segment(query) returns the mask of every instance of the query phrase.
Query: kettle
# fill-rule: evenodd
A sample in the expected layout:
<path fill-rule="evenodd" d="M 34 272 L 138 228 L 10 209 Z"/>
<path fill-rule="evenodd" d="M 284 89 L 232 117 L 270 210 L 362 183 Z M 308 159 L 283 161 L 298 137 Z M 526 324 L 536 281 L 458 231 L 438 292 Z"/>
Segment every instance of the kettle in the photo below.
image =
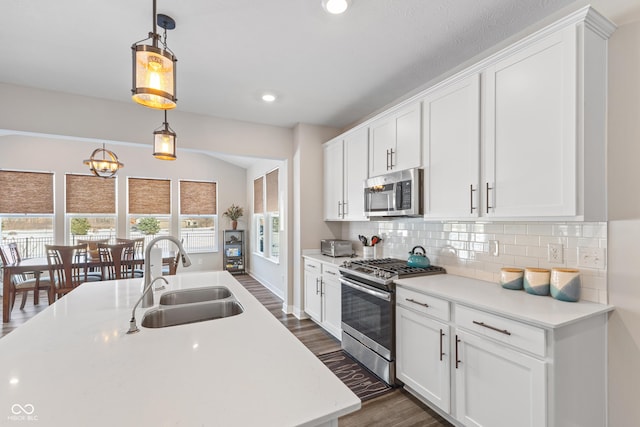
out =
<path fill-rule="evenodd" d="M 426 268 L 430 267 L 430 261 L 426 254 L 426 250 L 421 246 L 415 246 L 409 254 L 410 255 L 407 261 L 407 266 L 409 267 Z M 422 253 L 416 251 L 416 249 L 421 249 Z"/>

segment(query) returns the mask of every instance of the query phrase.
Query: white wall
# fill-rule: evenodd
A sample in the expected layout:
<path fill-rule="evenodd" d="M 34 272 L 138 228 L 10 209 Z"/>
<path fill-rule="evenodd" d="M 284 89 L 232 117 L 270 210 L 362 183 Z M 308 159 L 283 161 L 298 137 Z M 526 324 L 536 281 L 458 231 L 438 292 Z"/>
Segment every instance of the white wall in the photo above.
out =
<path fill-rule="evenodd" d="M 340 133 L 338 129 L 300 124 L 294 128 L 293 182 L 292 191 L 293 220 L 294 228 L 291 237 L 292 257 L 292 264 L 289 272 L 292 278 L 291 301 L 288 311 L 293 312 L 298 318 L 306 317 L 303 311 L 303 281 L 302 252 L 307 249 L 319 249 L 320 239 L 340 236 L 340 227 L 335 224 L 324 222 L 323 195 L 323 153 L 322 144 Z"/>
<path fill-rule="evenodd" d="M 608 381 L 609 427 L 622 427 L 638 425 L 640 418 L 640 406 L 637 399 L 640 380 L 640 272 L 638 266 L 640 258 L 640 192 L 638 188 L 640 181 L 640 81 L 640 20 L 620 27 L 609 40 L 608 184 L 609 232 L 608 274 L 609 302 L 616 307 L 609 320 L 609 348 L 608 355 L 609 377 Z"/>
<path fill-rule="evenodd" d="M 187 179 L 216 181 L 218 185 L 218 198 L 219 210 L 233 202 L 246 200 L 245 169 L 230 164 L 204 154 L 188 152 L 178 152 L 178 161 L 161 161 L 154 158 L 151 153 L 151 147 L 131 145 L 112 144 L 106 147 L 116 153 L 125 166 L 117 174 L 118 228 L 118 235 L 124 237 L 126 233 L 126 176 L 171 179 L 172 203 L 172 211 L 176 214 L 178 207 L 178 179 Z M 55 199 L 54 204 L 56 214 L 55 235 L 57 243 L 64 243 L 64 173 L 76 173 L 89 174 L 88 167 L 82 162 L 89 157 L 92 151 L 100 146 L 93 142 L 25 136 L 6 135 L 0 137 L 0 169 L 43 171 L 54 172 Z M 218 233 L 219 252 L 192 255 L 192 270 L 222 270 L 222 235 Z M 177 235 L 179 223 L 177 215 L 172 215 L 172 234 Z M 219 230 L 224 226 L 224 219 L 220 217 Z"/>

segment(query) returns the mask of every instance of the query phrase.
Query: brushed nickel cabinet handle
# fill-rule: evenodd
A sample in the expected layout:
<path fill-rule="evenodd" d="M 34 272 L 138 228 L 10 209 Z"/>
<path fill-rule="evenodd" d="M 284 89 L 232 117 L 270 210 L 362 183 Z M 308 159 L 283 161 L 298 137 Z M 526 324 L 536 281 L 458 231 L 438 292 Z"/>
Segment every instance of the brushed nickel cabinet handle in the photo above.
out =
<path fill-rule="evenodd" d="M 423 303 L 410 298 L 405 298 L 406 301 L 422 306 L 427 308 L 430 306 L 426 303 Z"/>
<path fill-rule="evenodd" d="M 349 213 L 348 210 L 348 202 L 344 201 L 343 200 L 342 209 L 342 213 L 343 219 Z"/>
<path fill-rule="evenodd" d="M 390 160 L 389 162 L 390 152 L 388 148 L 386 151 L 386 170 L 389 170 L 390 168 Z"/>
<path fill-rule="evenodd" d="M 483 322 L 479 322 L 474 320 L 473 323 L 480 326 L 490 329 L 503 334 L 508 335 L 510 336 L 511 334 L 508 330 L 504 329 L 500 329 L 490 325 L 486 324 Z"/>
<path fill-rule="evenodd" d="M 456 362 L 455 363 L 455 368 L 458 369 L 459 365 L 461 362 L 461 360 L 459 358 L 459 344 L 461 341 L 457 335 L 456 336 L 455 355 Z"/>
<path fill-rule="evenodd" d="M 440 361 L 444 360 L 443 359 L 444 354 L 443 349 L 443 341 L 444 333 L 442 329 L 440 329 Z"/>
<path fill-rule="evenodd" d="M 486 184 L 486 213 L 489 214 L 489 209 L 493 209 L 495 207 L 491 206 L 490 205 L 489 199 L 490 201 L 489 192 L 490 190 L 494 190 L 494 189 L 492 186 L 491 188 L 488 181 Z"/>
<path fill-rule="evenodd" d="M 316 295 L 320 294 L 319 293 L 319 278 L 316 278 Z"/>
<path fill-rule="evenodd" d="M 470 214 L 473 214 L 473 211 L 478 208 L 476 207 L 474 207 L 473 204 L 473 193 L 478 190 L 473 188 L 473 184 L 471 184 L 470 187 Z"/>
<path fill-rule="evenodd" d="M 390 149 L 390 169 L 394 169 L 392 168 L 396 165 L 394 165 L 393 154 L 394 156 L 394 150 L 392 149 Z"/>
<path fill-rule="evenodd" d="M 341 215 L 341 208 L 342 204 L 339 200 L 338 202 L 338 209 L 337 216 L 340 217 Z"/>

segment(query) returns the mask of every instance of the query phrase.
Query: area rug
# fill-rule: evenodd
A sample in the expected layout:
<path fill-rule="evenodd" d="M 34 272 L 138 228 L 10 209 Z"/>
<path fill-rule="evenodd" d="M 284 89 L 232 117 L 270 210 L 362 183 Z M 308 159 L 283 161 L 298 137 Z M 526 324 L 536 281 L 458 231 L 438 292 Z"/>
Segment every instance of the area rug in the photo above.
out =
<path fill-rule="evenodd" d="M 363 401 L 373 398 L 392 390 L 391 387 L 379 379 L 342 350 L 332 352 L 317 357 L 345 384 Z"/>

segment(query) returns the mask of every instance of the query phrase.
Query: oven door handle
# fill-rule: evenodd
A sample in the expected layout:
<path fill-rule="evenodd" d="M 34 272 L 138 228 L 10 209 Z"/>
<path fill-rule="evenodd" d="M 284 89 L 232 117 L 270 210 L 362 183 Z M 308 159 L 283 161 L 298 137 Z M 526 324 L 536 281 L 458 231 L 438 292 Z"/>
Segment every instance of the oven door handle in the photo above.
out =
<path fill-rule="evenodd" d="M 387 301 L 391 301 L 391 294 L 386 292 L 380 291 L 376 289 L 363 284 L 360 284 L 346 278 L 340 276 L 340 282 L 344 285 L 352 288 L 359 291 L 363 292 L 380 299 Z"/>

